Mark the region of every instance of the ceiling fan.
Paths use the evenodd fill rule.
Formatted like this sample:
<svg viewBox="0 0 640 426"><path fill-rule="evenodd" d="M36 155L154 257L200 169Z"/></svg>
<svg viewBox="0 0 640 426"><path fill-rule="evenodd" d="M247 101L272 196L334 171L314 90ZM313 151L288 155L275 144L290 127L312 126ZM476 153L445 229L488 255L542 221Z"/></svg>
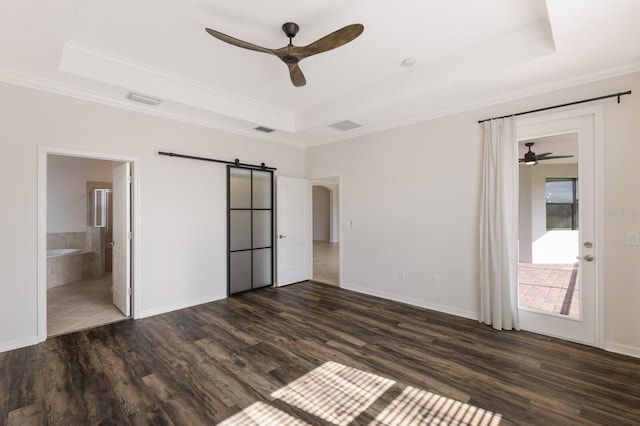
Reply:
<svg viewBox="0 0 640 426"><path fill-rule="evenodd" d="M299 26L292 22L288 22L282 25L282 30L289 39L289 45L278 49L271 49L252 44L235 38L209 28L205 28L207 32L214 37L220 40L238 47L274 55L279 58L288 66L291 80L294 86L299 87L306 85L306 80L298 65L299 61L310 56L337 48L355 39L363 32L364 28L363 24L352 24L338 30L304 47L294 46L291 41L299 31Z"/></svg>
<svg viewBox="0 0 640 426"><path fill-rule="evenodd" d="M519 162L523 163L526 165L534 165L538 163L538 161L542 161L546 160L564 158L572 158L574 155L550 155L553 153L548 152L536 155L531 149L535 142L528 142L524 145L528 147L528 152L524 153L524 158L519 159Z"/></svg>

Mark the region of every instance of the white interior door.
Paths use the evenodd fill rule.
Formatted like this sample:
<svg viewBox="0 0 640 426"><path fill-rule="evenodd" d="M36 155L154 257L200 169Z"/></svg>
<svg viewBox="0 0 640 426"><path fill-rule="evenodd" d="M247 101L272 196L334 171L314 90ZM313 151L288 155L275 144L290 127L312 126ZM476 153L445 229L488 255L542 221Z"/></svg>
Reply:
<svg viewBox="0 0 640 426"><path fill-rule="evenodd" d="M601 167L596 160L596 119L594 113L562 113L554 115L518 121L518 141L536 141L533 151L537 153L550 152L554 155L573 154L573 159L540 161L538 165L520 165L520 225L519 306L520 325L522 329L564 339L596 346L601 344L598 340L598 332L600 324L598 266L601 261L599 245L604 243L598 239L600 223L596 220L596 207L599 195L598 184ZM570 202L563 197L573 198L573 225L569 225L571 219L567 218L565 224L556 225L566 219L558 208L563 202L568 210ZM559 142L565 137L573 140L576 147L573 151ZM573 189L573 196L566 190L560 192L562 185ZM543 146L545 142L556 141L556 145ZM571 177L571 166L576 173ZM554 198L561 200L555 203Z"/></svg>
<svg viewBox="0 0 640 426"><path fill-rule="evenodd" d="M131 298L131 231L130 208L131 192L130 163L115 163L113 169L113 257L112 276L113 284L112 289L113 303L125 316L130 316Z"/></svg>
<svg viewBox="0 0 640 426"><path fill-rule="evenodd" d="M277 286L281 286L306 280L312 279L312 235L311 184L309 180L304 179L278 176L276 183L277 208L276 212Z"/></svg>

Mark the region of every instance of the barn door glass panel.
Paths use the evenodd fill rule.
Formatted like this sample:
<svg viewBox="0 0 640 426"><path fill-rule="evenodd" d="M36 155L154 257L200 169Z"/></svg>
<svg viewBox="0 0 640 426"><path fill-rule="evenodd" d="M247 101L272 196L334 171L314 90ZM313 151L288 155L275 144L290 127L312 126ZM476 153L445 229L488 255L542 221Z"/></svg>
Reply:
<svg viewBox="0 0 640 426"><path fill-rule="evenodd" d="M237 293L249 290L251 290L252 286L251 267L252 264L251 251L240 251L238 252L233 252L229 253L230 268L229 269L229 294Z"/></svg>
<svg viewBox="0 0 640 426"><path fill-rule="evenodd" d="M273 172L233 166L228 166L228 291L229 295L267 286L273 285Z"/></svg>
<svg viewBox="0 0 640 426"><path fill-rule="evenodd" d="M229 215L230 225L230 250L233 251L251 249L251 210L232 210Z"/></svg>
<svg viewBox="0 0 640 426"><path fill-rule="evenodd" d="M272 285L272 248L262 249L253 251L253 288L257 288Z"/></svg>
<svg viewBox="0 0 640 426"><path fill-rule="evenodd" d="M253 170L252 173L252 182L253 188L252 195L253 209L271 209L272 199L272 172L265 171Z"/></svg>

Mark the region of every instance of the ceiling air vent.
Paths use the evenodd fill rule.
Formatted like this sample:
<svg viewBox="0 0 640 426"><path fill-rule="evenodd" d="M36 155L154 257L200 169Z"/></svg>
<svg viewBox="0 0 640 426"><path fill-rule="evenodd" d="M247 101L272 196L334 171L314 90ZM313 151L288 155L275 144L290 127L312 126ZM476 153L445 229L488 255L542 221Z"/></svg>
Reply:
<svg viewBox="0 0 640 426"><path fill-rule="evenodd" d="M132 92L129 92L126 96L127 99L137 102L145 104L154 106L158 105L161 101L161 99L159 99L140 94Z"/></svg>
<svg viewBox="0 0 640 426"><path fill-rule="evenodd" d="M261 126L257 126L259 127L254 128L254 130L266 133L270 133L276 130L274 129L273 129Z"/></svg>
<svg viewBox="0 0 640 426"><path fill-rule="evenodd" d="M362 125L351 121L346 120L344 121L338 122L327 126L336 130L343 131L343 132L349 130L359 127L363 126Z"/></svg>

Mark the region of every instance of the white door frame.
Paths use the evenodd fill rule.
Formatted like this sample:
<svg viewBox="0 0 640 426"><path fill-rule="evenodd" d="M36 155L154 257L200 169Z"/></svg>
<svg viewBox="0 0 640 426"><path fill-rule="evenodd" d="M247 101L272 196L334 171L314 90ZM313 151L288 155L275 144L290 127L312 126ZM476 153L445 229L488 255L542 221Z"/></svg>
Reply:
<svg viewBox="0 0 640 426"><path fill-rule="evenodd" d="M594 253L596 257L594 291L595 295L594 311L595 321L595 339L594 346L604 348L605 317L604 312L604 291L603 287L605 262L604 237L605 228L603 210L604 212L604 108L601 104L588 107L555 113L547 114L529 118L520 119L516 120L516 127L567 119L577 118L582 116L589 115L593 116L594 146L594 211L595 239L597 243L594 248Z"/></svg>
<svg viewBox="0 0 640 426"><path fill-rule="evenodd" d="M132 187L131 217L134 234L132 244L132 281L131 286L133 294L131 312L133 318L139 318L140 294L140 228L140 216L139 212L140 200L140 158L123 155L49 146L38 145L38 184L37 188L38 206L37 234L37 342L45 341L47 337L47 162L49 154L113 161L128 162L132 165L131 172L133 182Z"/></svg>
<svg viewBox="0 0 640 426"><path fill-rule="evenodd" d="M342 196L343 192L342 187L342 173L336 173L334 174L329 174L317 176L314 176L307 178L311 181L312 185L317 185L322 186L321 182L314 184L314 181L322 181L331 178L338 178L337 186L338 196L338 215L336 223L338 230L338 249L339 253L338 260L338 286L342 288L342 279L343 275L342 268L343 263L342 256L343 256L342 243L344 238L342 214L343 208L343 201ZM313 204L311 209L313 212Z"/></svg>

